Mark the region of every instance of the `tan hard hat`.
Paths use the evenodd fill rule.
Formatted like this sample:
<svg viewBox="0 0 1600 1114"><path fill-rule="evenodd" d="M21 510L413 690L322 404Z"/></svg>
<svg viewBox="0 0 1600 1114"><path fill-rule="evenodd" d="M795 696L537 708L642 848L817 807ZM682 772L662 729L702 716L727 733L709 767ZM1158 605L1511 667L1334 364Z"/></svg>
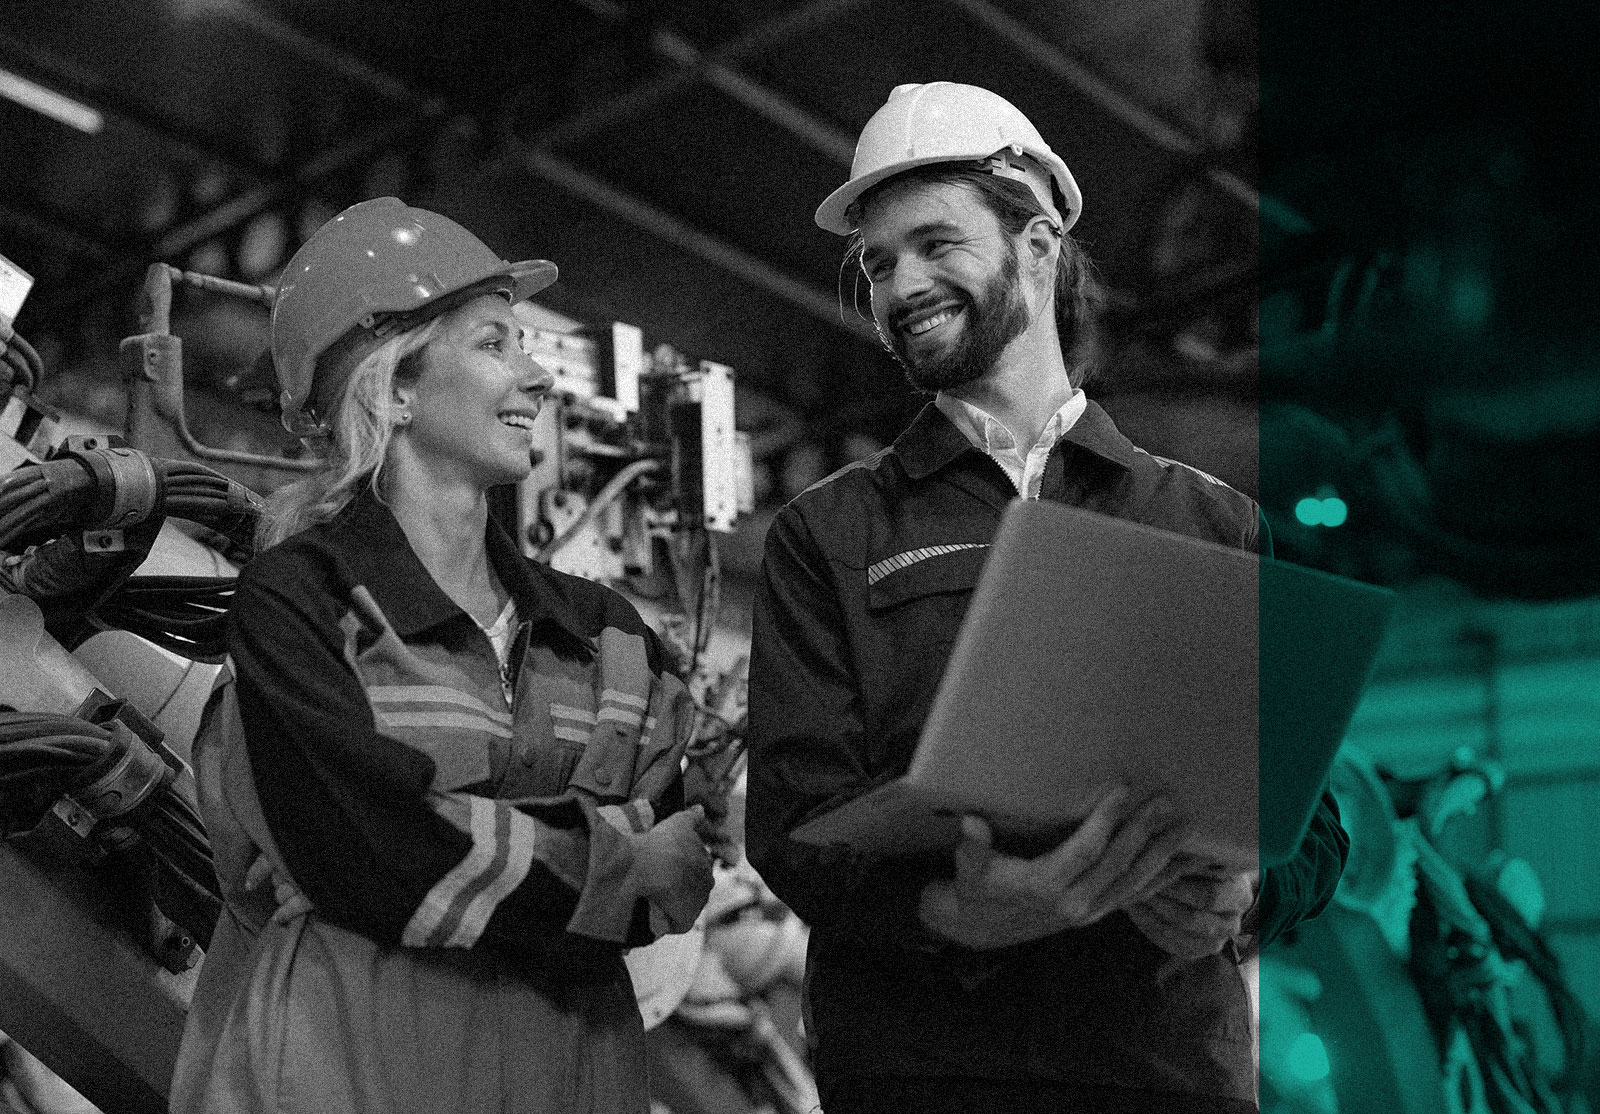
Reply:
<svg viewBox="0 0 1600 1114"><path fill-rule="evenodd" d="M507 262L456 221L431 211L410 206L391 196L353 204L321 227L293 256L280 279L271 316L271 344L285 425L296 429L307 421L302 412L314 395L318 357L357 325L373 331L384 318L424 313L429 305L447 305L444 300L495 280L514 305L555 282L558 267L546 260Z"/></svg>

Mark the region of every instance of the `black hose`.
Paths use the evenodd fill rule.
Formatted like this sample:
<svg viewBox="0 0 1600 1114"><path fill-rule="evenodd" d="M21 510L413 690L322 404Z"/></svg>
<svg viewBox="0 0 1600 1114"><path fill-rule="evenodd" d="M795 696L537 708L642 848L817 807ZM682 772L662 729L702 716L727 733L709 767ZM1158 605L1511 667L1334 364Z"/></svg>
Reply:
<svg viewBox="0 0 1600 1114"><path fill-rule="evenodd" d="M17 835L34 829L56 799L92 783L122 757L133 736L129 732L118 733L76 717L0 711L0 835ZM164 912L205 946L222 905L209 845L202 822L192 805L169 784L156 791L132 811L105 822L117 829L131 828L139 837L138 855L149 855L159 879Z"/></svg>
<svg viewBox="0 0 1600 1114"><path fill-rule="evenodd" d="M21 353L9 347L0 348L0 359L9 370L4 387L5 391L19 390L23 393L31 392L34 386L32 370Z"/></svg>
<svg viewBox="0 0 1600 1114"><path fill-rule="evenodd" d="M1585 1060L1588 1023L1587 1011L1567 980L1561 959L1540 933L1526 922L1512 902L1502 895L1492 881L1476 874L1467 874L1463 879L1469 896L1488 922L1496 946L1506 957L1523 961L1544 988L1565 1048L1565 1076L1571 1076Z"/></svg>
<svg viewBox="0 0 1600 1114"><path fill-rule="evenodd" d="M74 716L34 713L5 710L0 712L0 744L16 741L61 736L72 738L85 738L109 744L111 733L105 729Z"/></svg>
<svg viewBox="0 0 1600 1114"><path fill-rule="evenodd" d="M42 476L20 468L0 482L0 516L9 513L29 500L47 492L47 486Z"/></svg>
<svg viewBox="0 0 1600 1114"><path fill-rule="evenodd" d="M13 333L8 342L8 349L19 352L28 368L31 376L30 390L38 386L44 377L44 369L42 361L36 349L19 334Z"/></svg>
<svg viewBox="0 0 1600 1114"><path fill-rule="evenodd" d="M31 544L45 534L50 525L50 509L41 496L39 501L24 505L13 512L7 513L0 525L0 550L12 550L22 545Z"/></svg>

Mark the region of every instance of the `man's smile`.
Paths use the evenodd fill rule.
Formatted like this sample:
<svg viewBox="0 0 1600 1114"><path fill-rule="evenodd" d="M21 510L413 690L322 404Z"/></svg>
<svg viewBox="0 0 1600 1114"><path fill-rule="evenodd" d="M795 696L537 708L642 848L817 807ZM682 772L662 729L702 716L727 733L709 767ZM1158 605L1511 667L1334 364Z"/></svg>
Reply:
<svg viewBox="0 0 1600 1114"><path fill-rule="evenodd" d="M911 337L920 337L937 329L961 314L962 308L960 304L946 303L941 305L911 312L901 316L898 327L901 332Z"/></svg>

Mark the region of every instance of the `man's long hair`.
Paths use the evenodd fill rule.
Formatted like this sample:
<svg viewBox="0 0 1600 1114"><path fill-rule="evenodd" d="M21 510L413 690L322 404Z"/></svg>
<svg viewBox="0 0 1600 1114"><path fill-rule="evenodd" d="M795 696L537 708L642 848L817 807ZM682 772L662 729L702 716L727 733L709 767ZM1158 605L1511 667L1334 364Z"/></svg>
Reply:
<svg viewBox="0 0 1600 1114"><path fill-rule="evenodd" d="M1091 261L1079 243L1063 231L1055 278L1054 309L1062 355L1074 387L1081 387L1099 371L1101 355L1099 321L1104 295ZM872 187L850 209L856 218L882 189L891 183L954 184L966 186L984 202L1009 236L1017 236L1038 216L1049 216L1027 184L988 172L975 163L935 163L908 170ZM850 234L844 264L858 267L862 245L859 231ZM1058 211L1066 212L1065 203L1052 181Z"/></svg>

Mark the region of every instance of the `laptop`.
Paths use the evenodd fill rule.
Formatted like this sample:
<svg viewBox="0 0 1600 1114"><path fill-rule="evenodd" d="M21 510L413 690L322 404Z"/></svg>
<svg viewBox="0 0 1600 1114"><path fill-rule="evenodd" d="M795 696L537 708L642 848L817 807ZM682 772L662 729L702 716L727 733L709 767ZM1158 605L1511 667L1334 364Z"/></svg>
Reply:
<svg viewBox="0 0 1600 1114"><path fill-rule="evenodd" d="M1303 836L1375 659L1395 595L1386 589L1053 502L1018 500L1007 508L907 773L808 822L793 833L801 842L904 855L956 844L961 814L984 815L1009 848L1042 850L1064 839L1112 783L1125 780L1139 797L1164 792L1195 830L1188 852L1243 872L1290 859Z"/></svg>

